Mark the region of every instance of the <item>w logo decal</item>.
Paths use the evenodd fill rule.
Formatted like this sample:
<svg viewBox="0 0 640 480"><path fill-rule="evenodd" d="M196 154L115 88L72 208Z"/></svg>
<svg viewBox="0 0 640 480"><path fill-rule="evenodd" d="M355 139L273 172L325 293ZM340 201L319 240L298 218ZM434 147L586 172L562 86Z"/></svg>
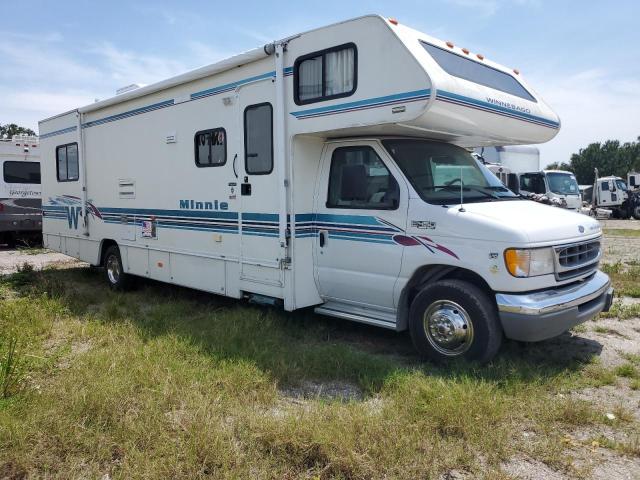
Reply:
<svg viewBox="0 0 640 480"><path fill-rule="evenodd" d="M81 211L81 207L77 206L66 206L67 217L69 228L78 229L78 220Z"/></svg>

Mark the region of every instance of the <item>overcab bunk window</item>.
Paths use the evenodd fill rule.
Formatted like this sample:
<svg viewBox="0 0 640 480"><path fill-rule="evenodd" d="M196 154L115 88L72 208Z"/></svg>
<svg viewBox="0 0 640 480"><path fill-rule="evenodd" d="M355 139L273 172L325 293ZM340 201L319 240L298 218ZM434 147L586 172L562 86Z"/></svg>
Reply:
<svg viewBox="0 0 640 480"><path fill-rule="evenodd" d="M79 176L78 148L77 143L73 143L65 145L59 146L56 149L57 176L58 182L77 181Z"/></svg>
<svg viewBox="0 0 640 480"><path fill-rule="evenodd" d="M355 44L349 43L299 57L294 64L294 101L299 105L349 96L355 92L357 85L357 50Z"/></svg>
<svg viewBox="0 0 640 480"><path fill-rule="evenodd" d="M249 106L245 109L244 120L245 167L247 174L259 175L264 174L269 174L273 169L273 111L271 103L263 103Z"/></svg>
<svg viewBox="0 0 640 480"><path fill-rule="evenodd" d="M194 136L195 152L195 162L198 167L208 167L223 166L226 162L226 131L222 128L198 131Z"/></svg>
<svg viewBox="0 0 640 480"><path fill-rule="evenodd" d="M5 183L36 184L40 184L41 182L40 162L29 162L5 161L3 167L3 177Z"/></svg>
<svg viewBox="0 0 640 480"><path fill-rule="evenodd" d="M537 100L513 77L509 74L491 67L425 42L421 41L421 45L425 49L444 71L453 76L460 78L482 85L534 102Z"/></svg>

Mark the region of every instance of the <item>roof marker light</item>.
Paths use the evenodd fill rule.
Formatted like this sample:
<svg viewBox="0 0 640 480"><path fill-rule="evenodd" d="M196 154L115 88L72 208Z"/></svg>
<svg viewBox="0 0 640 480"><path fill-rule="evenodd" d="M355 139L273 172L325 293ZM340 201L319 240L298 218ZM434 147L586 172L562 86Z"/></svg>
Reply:
<svg viewBox="0 0 640 480"><path fill-rule="evenodd" d="M390 18L388 19L389 23L390 23L394 25L398 25L398 21L394 18Z"/></svg>
<svg viewBox="0 0 640 480"><path fill-rule="evenodd" d="M468 49L464 48L462 48L462 52L468 55L471 52Z"/></svg>
<svg viewBox="0 0 640 480"><path fill-rule="evenodd" d="M521 72L517 69L513 69L513 72L517 75L521 74L519 73Z"/></svg>
<svg viewBox="0 0 640 480"><path fill-rule="evenodd" d="M450 48L454 48L454 44L452 42L448 41L447 43L446 41L446 45Z"/></svg>
<svg viewBox="0 0 640 480"><path fill-rule="evenodd" d="M476 55L479 60L484 60L484 56L482 54L478 54Z"/></svg>

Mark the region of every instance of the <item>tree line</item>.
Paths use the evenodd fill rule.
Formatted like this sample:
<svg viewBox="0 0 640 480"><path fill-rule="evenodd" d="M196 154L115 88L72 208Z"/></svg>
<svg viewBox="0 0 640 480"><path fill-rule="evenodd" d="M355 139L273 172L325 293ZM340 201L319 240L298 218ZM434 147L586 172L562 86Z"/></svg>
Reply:
<svg viewBox="0 0 640 480"><path fill-rule="evenodd" d="M16 135L22 134L35 136L37 134L33 130L25 127L19 126L14 123L9 124L0 124L0 138L10 138Z"/></svg>
<svg viewBox="0 0 640 480"><path fill-rule="evenodd" d="M595 176L594 169L598 168L599 176L607 176L611 175L620 177L626 180L627 172L640 172L640 135L636 141L622 143L617 140L608 140L602 143L593 143L573 154L569 163L563 162L555 162L548 165L547 169L567 170L574 173L579 184L593 184Z"/></svg>

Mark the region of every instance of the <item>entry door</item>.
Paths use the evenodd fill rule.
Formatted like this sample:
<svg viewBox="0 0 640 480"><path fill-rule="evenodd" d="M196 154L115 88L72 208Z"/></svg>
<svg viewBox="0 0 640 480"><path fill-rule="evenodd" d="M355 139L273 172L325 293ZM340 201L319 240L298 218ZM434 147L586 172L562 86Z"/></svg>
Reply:
<svg viewBox="0 0 640 480"><path fill-rule="evenodd" d="M315 225L318 233L315 239L315 254L316 278L321 295L327 300L338 300L354 304L389 309L394 309L394 287L400 271L403 249L400 236L405 230L408 201L407 187L397 170L377 142L354 142L330 144L323 156L323 167L316 199Z"/></svg>
<svg viewBox="0 0 640 480"><path fill-rule="evenodd" d="M239 112L243 135L241 151L235 167L240 174L239 183L241 198L241 279L276 286L282 286L282 271L279 263L281 252L278 236L278 189L274 157L274 107L273 88L270 81L243 86L239 93Z"/></svg>

